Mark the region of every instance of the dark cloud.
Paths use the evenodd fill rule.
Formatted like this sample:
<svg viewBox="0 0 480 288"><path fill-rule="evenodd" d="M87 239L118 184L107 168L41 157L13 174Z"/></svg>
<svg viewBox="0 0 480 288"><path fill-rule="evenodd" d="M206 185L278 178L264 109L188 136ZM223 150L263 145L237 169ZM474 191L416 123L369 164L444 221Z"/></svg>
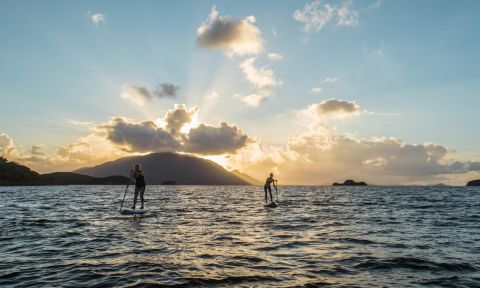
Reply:
<svg viewBox="0 0 480 288"><path fill-rule="evenodd" d="M107 135L107 139L115 144L123 147L132 152L161 152L174 151L178 150L180 144L172 135L172 134L162 128L157 126L153 121L148 121L137 123L132 122L125 118L119 117L115 118L109 123L105 125L101 125L100 128L105 130Z"/></svg>
<svg viewBox="0 0 480 288"><path fill-rule="evenodd" d="M167 83L160 83L162 84L158 84L153 92L154 95L160 98L177 98L180 87L173 84Z"/></svg>
<svg viewBox="0 0 480 288"><path fill-rule="evenodd" d="M207 155L216 155L220 154L233 153L247 145L250 140L240 129L235 126L231 126L226 123L222 122L219 127L202 124L196 128L191 129L185 139L185 151L188 152Z"/></svg>
<svg viewBox="0 0 480 288"><path fill-rule="evenodd" d="M109 123L97 126L98 134L125 151L132 152L186 152L207 155L216 155L232 153L248 144L250 140L240 129L235 126L231 126L226 123L221 123L219 127L202 124L195 128L182 132L182 128L187 124L191 124L198 111L197 107L188 109L183 105L176 105L174 109L167 112L163 118L165 124L161 126L152 121L141 122L137 123L122 117L113 118Z"/></svg>

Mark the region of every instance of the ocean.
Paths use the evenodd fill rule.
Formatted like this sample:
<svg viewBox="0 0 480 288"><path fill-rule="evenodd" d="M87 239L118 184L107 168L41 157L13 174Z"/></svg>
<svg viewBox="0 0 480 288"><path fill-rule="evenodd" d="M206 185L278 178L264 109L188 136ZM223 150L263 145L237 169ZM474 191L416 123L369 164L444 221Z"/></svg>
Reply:
<svg viewBox="0 0 480 288"><path fill-rule="evenodd" d="M263 188L256 186L148 186L145 195L149 212L146 216L121 216L117 210L125 188L121 186L47 186L43 187L0 187L0 287L9 287L263 287L480 287L480 187L339 187L299 186L279 187L277 208L264 208ZM131 206L133 193L130 189L125 206Z"/></svg>

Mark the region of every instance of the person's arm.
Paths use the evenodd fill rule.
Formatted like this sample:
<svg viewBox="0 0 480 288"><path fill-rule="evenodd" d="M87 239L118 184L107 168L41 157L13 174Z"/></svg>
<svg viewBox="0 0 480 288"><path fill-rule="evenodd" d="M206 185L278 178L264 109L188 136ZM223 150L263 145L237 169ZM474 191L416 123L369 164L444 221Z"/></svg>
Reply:
<svg viewBox="0 0 480 288"><path fill-rule="evenodd" d="M278 180L273 180L273 185L276 191L277 190L278 192L277 185Z"/></svg>

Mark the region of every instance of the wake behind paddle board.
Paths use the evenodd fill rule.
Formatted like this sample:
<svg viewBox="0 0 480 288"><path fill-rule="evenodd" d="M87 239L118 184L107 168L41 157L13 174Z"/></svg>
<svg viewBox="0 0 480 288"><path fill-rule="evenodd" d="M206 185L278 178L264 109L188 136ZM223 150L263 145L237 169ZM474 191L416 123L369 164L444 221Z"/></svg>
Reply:
<svg viewBox="0 0 480 288"><path fill-rule="evenodd" d="M279 206L274 202L272 202L263 206L270 208L275 208Z"/></svg>
<svg viewBox="0 0 480 288"><path fill-rule="evenodd" d="M120 211L120 214L125 215L142 215L148 212L146 211L148 210L136 210L128 209L124 209Z"/></svg>

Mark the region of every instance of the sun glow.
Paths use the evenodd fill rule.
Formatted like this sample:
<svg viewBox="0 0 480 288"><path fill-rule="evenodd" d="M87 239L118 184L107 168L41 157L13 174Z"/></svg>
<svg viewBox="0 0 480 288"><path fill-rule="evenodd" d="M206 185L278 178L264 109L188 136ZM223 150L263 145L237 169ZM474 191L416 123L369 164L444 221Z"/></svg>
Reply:
<svg viewBox="0 0 480 288"><path fill-rule="evenodd" d="M220 165L226 169L227 169L228 159L223 155L213 155L209 156L203 156L202 158L213 161L214 162Z"/></svg>

